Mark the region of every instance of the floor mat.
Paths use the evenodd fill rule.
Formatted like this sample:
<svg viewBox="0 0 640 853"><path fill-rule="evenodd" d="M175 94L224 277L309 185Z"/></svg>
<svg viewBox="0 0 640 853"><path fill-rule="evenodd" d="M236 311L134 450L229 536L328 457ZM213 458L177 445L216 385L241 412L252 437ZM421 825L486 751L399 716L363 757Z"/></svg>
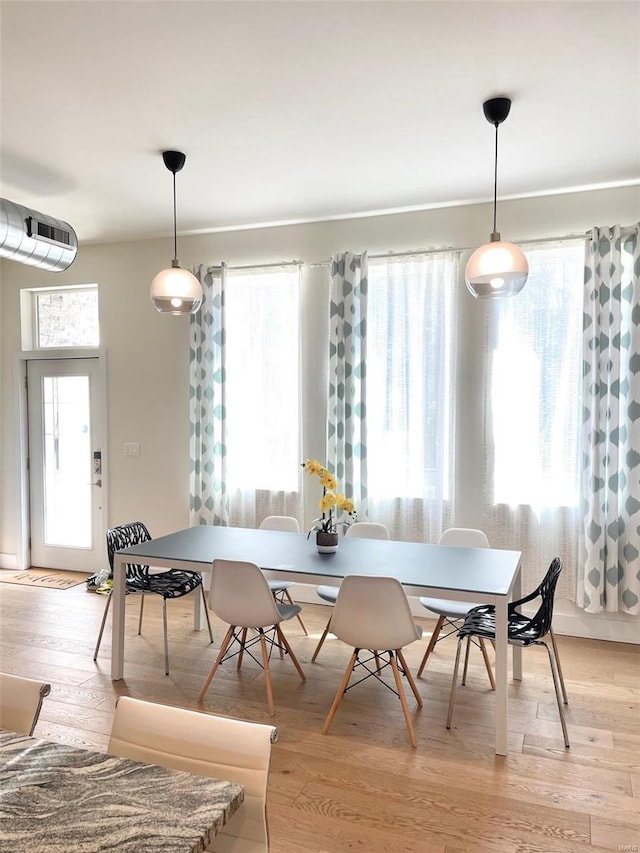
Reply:
<svg viewBox="0 0 640 853"><path fill-rule="evenodd" d="M58 571L46 569L30 569L25 571L17 572L4 570L0 571L0 582L14 584L57 589L67 589L84 583L89 574L69 571Z"/></svg>

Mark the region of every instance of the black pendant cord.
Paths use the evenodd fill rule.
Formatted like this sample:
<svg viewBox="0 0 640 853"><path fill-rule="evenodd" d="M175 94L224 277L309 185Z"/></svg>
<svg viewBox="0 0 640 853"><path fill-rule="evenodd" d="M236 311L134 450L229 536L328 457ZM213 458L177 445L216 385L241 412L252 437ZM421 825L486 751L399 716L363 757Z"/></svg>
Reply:
<svg viewBox="0 0 640 853"><path fill-rule="evenodd" d="M497 231L496 225L497 209L497 176L498 154L498 122L495 125L495 146L494 169L494 194L493 217L493 234Z"/></svg>
<svg viewBox="0 0 640 853"><path fill-rule="evenodd" d="M176 174L177 173L173 172L173 208L174 230L174 260L177 264L177 220L176 209L177 211L176 202ZM494 229L495 231L495 224Z"/></svg>

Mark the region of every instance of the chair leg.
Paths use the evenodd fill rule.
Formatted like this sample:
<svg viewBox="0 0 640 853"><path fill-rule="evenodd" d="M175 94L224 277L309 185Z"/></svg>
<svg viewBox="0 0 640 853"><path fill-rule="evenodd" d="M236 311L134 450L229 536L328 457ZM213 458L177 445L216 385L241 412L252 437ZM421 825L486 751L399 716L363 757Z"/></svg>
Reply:
<svg viewBox="0 0 640 853"><path fill-rule="evenodd" d="M233 637L233 626L230 626L222 642L220 650L216 659L208 675L198 696L198 701L202 702L208 688L214 676L216 671L232 641Z"/></svg>
<svg viewBox="0 0 640 853"><path fill-rule="evenodd" d="M210 620L209 611L207 604L206 593L205 595L204 585L200 583L200 588L203 601L204 605L204 611L206 619L211 643L214 642Z"/></svg>
<svg viewBox="0 0 640 853"><path fill-rule="evenodd" d="M482 654L489 679L492 689L495 690L496 688L494 675L492 670L485 642L483 637L479 638L479 643Z"/></svg>
<svg viewBox="0 0 640 853"><path fill-rule="evenodd" d="M356 662L358 650L354 650L345 671L343 678L339 687L328 715L321 731L323 735L327 734L333 721L339 705L343 698Z"/></svg>
<svg viewBox="0 0 640 853"><path fill-rule="evenodd" d="M547 651L549 659L551 671L553 679L560 719L564 739L564 743L566 748L570 747L564 712L558 676L556 669L556 662L552 651L545 642L541 642Z"/></svg>
<svg viewBox="0 0 640 853"><path fill-rule="evenodd" d="M275 711L273 702L272 687L269 666L269 661L267 648L263 630L259 629L260 642L261 646L264 670L268 706L270 715L275 716Z"/></svg>
<svg viewBox="0 0 640 853"><path fill-rule="evenodd" d="M466 679L467 675L469 658L470 650L470 637L467 637L467 641L466 646L464 663L463 670L462 682L462 686L466 686Z"/></svg>
<svg viewBox="0 0 640 853"><path fill-rule="evenodd" d="M111 602L111 597L112 593L109 591L107 598L106 604L104 609L103 616L95 649L93 658L94 662L96 661L101 643L102 638L107 617L109 609Z"/></svg>
<svg viewBox="0 0 640 853"><path fill-rule="evenodd" d="M297 659L286 638L279 625L276 625L276 631L279 641L284 647L288 653L303 682L306 681L306 677Z"/></svg>
<svg viewBox="0 0 640 853"><path fill-rule="evenodd" d="M447 730L451 728L451 723L455 698L458 671L463 638L459 638L454 667L447 719L446 726Z"/></svg>
<svg viewBox="0 0 640 853"><path fill-rule="evenodd" d="M549 632L551 638L555 660L558 672L562 692L564 704L567 705L568 701L560 660L556 643L555 636L551 628Z"/></svg>
<svg viewBox="0 0 640 853"><path fill-rule="evenodd" d="M396 653L407 679L417 703L421 708L423 705L422 698L417 689L417 687L410 671L406 663L402 650L398 649Z"/></svg>
<svg viewBox="0 0 640 853"><path fill-rule="evenodd" d="M308 636L308 631L299 613L296 617L305 635ZM284 595L289 603L293 605L294 603L287 589L284 590Z"/></svg>
<svg viewBox="0 0 640 853"><path fill-rule="evenodd" d="M164 647L165 669L165 675L169 676L169 665L168 642L167 610L166 606L167 602L166 598L163 598L163 617L164 639Z"/></svg>
<svg viewBox="0 0 640 853"><path fill-rule="evenodd" d="M411 744L413 748L417 748L417 745L414 728L409 709L407 703L394 651L390 651L390 661L393 672L397 690L400 700Z"/></svg>
<svg viewBox="0 0 640 853"><path fill-rule="evenodd" d="M421 677L427 662L429 656L434 648L441 630L444 623L444 617L440 615L435 627L419 668L416 676Z"/></svg>
<svg viewBox="0 0 640 853"><path fill-rule="evenodd" d="M143 615L144 601L145 595L141 594L140 610L139 614L138 635L142 635L141 634Z"/></svg>
<svg viewBox="0 0 640 853"><path fill-rule="evenodd" d="M244 651L248 629L247 627L243 628L243 629L240 641L240 649L238 655L237 670L240 671L241 666L243 658Z"/></svg>
<svg viewBox="0 0 640 853"><path fill-rule="evenodd" d="M327 623L323 633L319 641L313 654L311 660L312 663L315 662L317 656L324 643L327 636L330 630L331 622L331 616Z"/></svg>

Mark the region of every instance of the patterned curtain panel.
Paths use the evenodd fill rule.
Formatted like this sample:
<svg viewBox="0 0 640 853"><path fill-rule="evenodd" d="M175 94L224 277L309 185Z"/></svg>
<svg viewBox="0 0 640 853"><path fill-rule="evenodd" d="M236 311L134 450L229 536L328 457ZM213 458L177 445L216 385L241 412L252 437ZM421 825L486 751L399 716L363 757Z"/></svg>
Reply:
<svg viewBox="0 0 640 853"><path fill-rule="evenodd" d="M330 310L329 381L327 448L327 465L338 480L338 488L354 501L360 521L368 518L367 491L366 381L367 333L367 254L344 253L333 256L331 265Z"/></svg>
<svg viewBox="0 0 640 853"><path fill-rule="evenodd" d="M616 226L593 229L586 248L584 298L583 376L581 573L578 580L578 604L591 613L621 611L634 614L640 612L640 255L639 228L625 229Z"/></svg>
<svg viewBox="0 0 640 853"><path fill-rule="evenodd" d="M228 525L229 521L229 503L226 484L225 413L225 366L224 300L226 271L224 264L218 272L202 274L202 266L193 271L202 284L204 296L200 310L190 317L190 466L190 524Z"/></svg>

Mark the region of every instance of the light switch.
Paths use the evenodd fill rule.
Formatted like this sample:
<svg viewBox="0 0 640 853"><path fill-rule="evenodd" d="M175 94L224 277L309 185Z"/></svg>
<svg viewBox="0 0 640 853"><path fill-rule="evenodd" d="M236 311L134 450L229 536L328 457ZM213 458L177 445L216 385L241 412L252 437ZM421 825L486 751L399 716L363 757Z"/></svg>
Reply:
<svg viewBox="0 0 640 853"><path fill-rule="evenodd" d="M128 442L123 444L123 452L125 456L139 456L139 442Z"/></svg>

